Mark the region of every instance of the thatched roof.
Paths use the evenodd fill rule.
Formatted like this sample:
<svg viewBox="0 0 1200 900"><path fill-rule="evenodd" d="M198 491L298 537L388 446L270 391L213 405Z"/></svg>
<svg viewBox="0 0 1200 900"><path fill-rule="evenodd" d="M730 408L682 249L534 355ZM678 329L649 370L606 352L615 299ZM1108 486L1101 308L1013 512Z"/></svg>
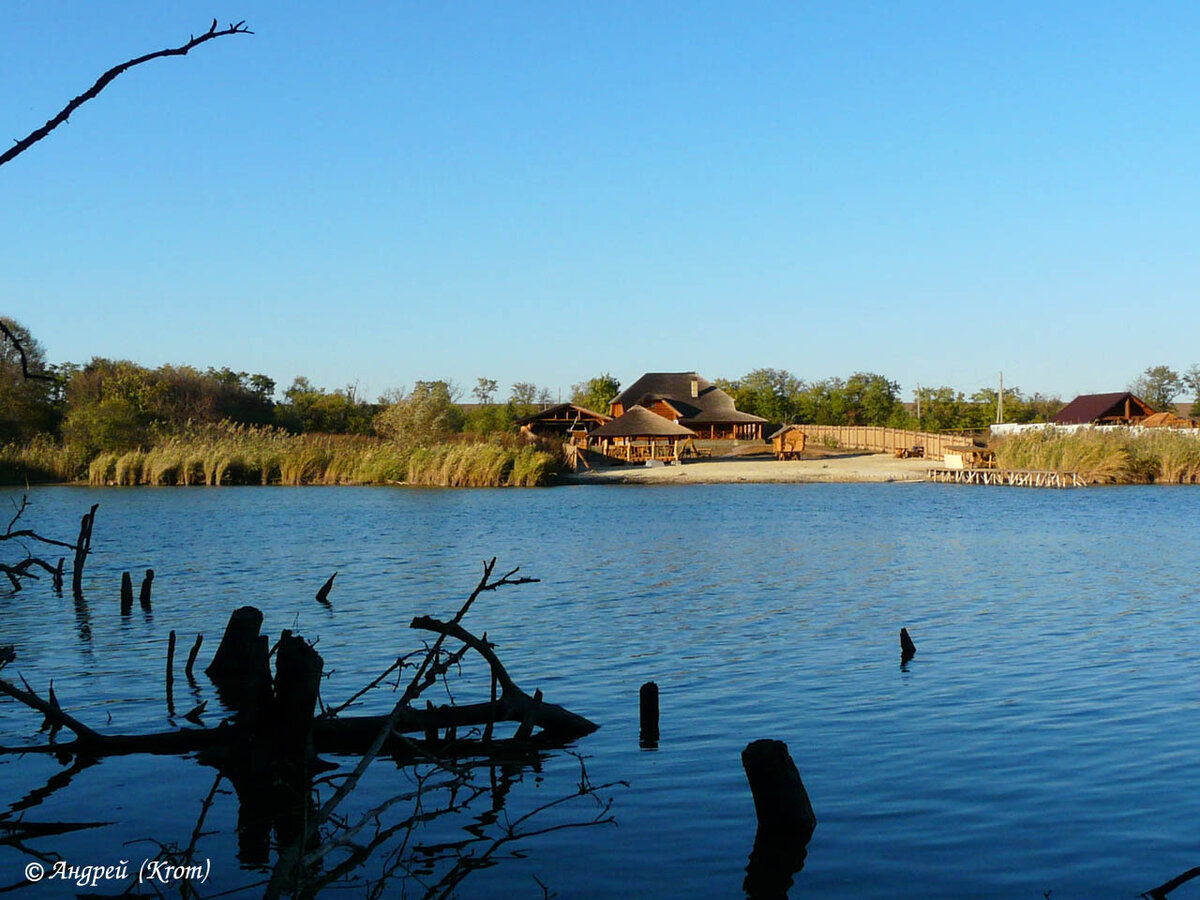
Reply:
<svg viewBox="0 0 1200 900"><path fill-rule="evenodd" d="M690 429L662 417L639 405L635 405L621 416L591 432L590 436L594 438L629 437L681 437L694 436L695 432Z"/></svg>
<svg viewBox="0 0 1200 900"><path fill-rule="evenodd" d="M1079 395L1049 420L1054 424L1086 424L1109 420L1137 420L1150 415L1154 412L1144 401L1127 391L1111 393Z"/></svg>
<svg viewBox="0 0 1200 900"><path fill-rule="evenodd" d="M738 411L732 398L725 392L694 372L645 373L612 401L628 410L637 405L648 406L657 400L666 400L679 414L680 422L688 424L766 423L766 419Z"/></svg>

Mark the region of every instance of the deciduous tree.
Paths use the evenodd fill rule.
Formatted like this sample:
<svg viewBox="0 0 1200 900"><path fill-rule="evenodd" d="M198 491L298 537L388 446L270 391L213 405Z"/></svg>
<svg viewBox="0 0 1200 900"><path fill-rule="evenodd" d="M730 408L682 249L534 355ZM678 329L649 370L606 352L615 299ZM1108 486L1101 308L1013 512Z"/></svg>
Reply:
<svg viewBox="0 0 1200 900"><path fill-rule="evenodd" d="M584 382L579 383L572 386L572 404L601 413L607 413L612 400L616 398L620 391L620 383L611 373L605 372Z"/></svg>
<svg viewBox="0 0 1200 900"><path fill-rule="evenodd" d="M1144 400L1157 411L1165 411L1171 409L1174 401L1184 388L1184 381L1178 373L1166 365L1150 366L1131 384L1129 390Z"/></svg>

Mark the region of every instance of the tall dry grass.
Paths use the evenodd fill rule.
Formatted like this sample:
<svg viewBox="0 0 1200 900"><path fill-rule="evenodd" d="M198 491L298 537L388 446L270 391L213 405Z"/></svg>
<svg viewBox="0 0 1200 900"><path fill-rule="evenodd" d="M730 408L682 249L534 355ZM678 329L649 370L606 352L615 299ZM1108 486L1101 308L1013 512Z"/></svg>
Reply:
<svg viewBox="0 0 1200 900"><path fill-rule="evenodd" d="M434 486L532 486L546 483L562 462L545 446L529 445L515 438L457 439L428 446L407 448L383 439L363 436L307 434L293 435L276 428L225 424L192 428L181 434L162 436L151 446L119 453L103 453L92 460L86 477L91 485L231 485L235 484L336 485L403 483Z"/></svg>
<svg viewBox="0 0 1200 900"><path fill-rule="evenodd" d="M38 436L28 444L9 444L0 446L0 483L9 484L61 482L79 481L87 473L88 461L85 455L77 449L59 444L47 436Z"/></svg>
<svg viewBox="0 0 1200 900"><path fill-rule="evenodd" d="M545 484L559 468L559 462L551 453L532 445L514 447L495 440L469 442L444 443L415 449L408 460L407 483L419 485L465 487L507 486L527 487Z"/></svg>
<svg viewBox="0 0 1200 900"><path fill-rule="evenodd" d="M1100 484L1170 483L1200 483L1200 434L1172 430L1144 431L1085 429L1070 433L1055 432L1052 428L1023 432L1006 438L996 448L997 465L1002 468L1053 470L1077 473L1087 481Z"/></svg>

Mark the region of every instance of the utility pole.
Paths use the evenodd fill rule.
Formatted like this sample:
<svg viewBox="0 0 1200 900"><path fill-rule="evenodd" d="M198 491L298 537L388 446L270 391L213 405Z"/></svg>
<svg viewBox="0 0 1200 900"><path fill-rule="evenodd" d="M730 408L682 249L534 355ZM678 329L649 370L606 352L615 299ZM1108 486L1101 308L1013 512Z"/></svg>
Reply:
<svg viewBox="0 0 1200 900"><path fill-rule="evenodd" d="M1003 374L1001 370L999 374L999 388L997 404L997 416L996 420L997 424L1004 424L1004 412L1003 408L1004 398L1004 389Z"/></svg>
<svg viewBox="0 0 1200 900"><path fill-rule="evenodd" d="M916 390L917 400L917 407L918 429L921 427L921 387L918 381Z"/></svg>

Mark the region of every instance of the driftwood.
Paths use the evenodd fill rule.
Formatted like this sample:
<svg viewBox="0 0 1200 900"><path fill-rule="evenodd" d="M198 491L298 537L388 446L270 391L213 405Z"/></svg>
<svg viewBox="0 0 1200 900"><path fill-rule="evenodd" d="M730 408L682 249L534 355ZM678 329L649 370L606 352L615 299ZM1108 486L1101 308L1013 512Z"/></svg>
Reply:
<svg viewBox="0 0 1200 900"><path fill-rule="evenodd" d="M504 794L526 766L537 768L545 751L561 748L598 727L584 717L519 688L486 636L478 637L462 626L462 619L481 593L531 581L512 572L493 578L494 558L471 595L450 620L416 617L410 626L434 637L425 649L397 658L381 675L340 705L317 713L324 661L312 644L284 629L273 650L262 630L263 614L251 606L235 609L206 671L226 707L235 711L217 725L146 734L105 733L65 710L51 685L44 697L21 678L19 684L0 677L0 691L42 716L50 734L45 744L0 747L0 752L54 755L77 770L108 756L130 754L195 754L198 761L216 768L238 796L238 855L243 865L266 866L275 858L265 896L314 896L327 884L345 877L378 847L437 816L465 811L473 800L491 792L493 810L503 809ZM610 803L601 801L588 781L582 763L579 792L539 807L538 812L580 796L595 800L599 810L587 820L543 828L527 828L528 815L516 818L477 856L461 847L446 847L447 858L461 857L429 895L448 896L460 880L508 842L559 828L611 822ZM380 753L413 768L419 791L391 798L355 822L334 812ZM423 692L445 679L469 652L478 654L491 672L491 694L484 702L417 706ZM388 715L343 715L348 707L395 672L414 670L400 699ZM316 778L328 767L321 754L358 755L353 771L327 780ZM383 877L417 877L425 864L391 853ZM401 802L413 804L413 813L387 829L379 826L379 815ZM190 859L196 840L188 848L163 847L163 859ZM491 771L491 785L479 785L472 772L482 766ZM183 717L199 726L206 700ZM422 790L446 799L436 809ZM515 726L509 738L496 736L503 724ZM331 795L320 804L318 786L330 787ZM77 823L46 823L47 829L70 828ZM173 678L173 652L168 648L168 678Z"/></svg>
<svg viewBox="0 0 1200 900"><path fill-rule="evenodd" d="M597 793L621 783L591 785L581 758L578 790L511 819L502 815L506 794L530 766L537 772L544 754L596 729L590 720L521 689L502 663L492 642L465 629L461 620L481 593L535 580L516 577L517 569L495 578L492 559L472 594L452 618L415 617L410 626L434 637L427 647L398 658L378 677L341 704L318 711L323 659L311 643L285 629L272 650L261 631L262 613L250 606L232 612L222 641L206 671L232 715L213 727L190 727L150 734L107 734L80 720L61 705L52 685L43 696L24 681L0 680L0 691L42 716L50 738L40 746L0 747L0 753L50 753L71 766L35 794L49 794L104 756L137 753L188 754L219 771L188 847L160 844L160 858L178 863L194 859L205 816L222 779L232 785L238 799L238 857L245 866L273 866L264 896L314 897L333 882L359 877L354 872L375 850L390 845L373 897L392 879L417 879L430 897L449 897L467 874L485 866L511 842L559 829L611 823L611 799L603 801ZM381 752L412 769L406 784L417 788L384 801L356 819L334 812ZM477 654L489 667L491 688L488 698L478 703L417 706L423 692L445 679L469 652ZM412 830L442 815L466 813L473 802L490 795L491 813L480 816L471 839L442 846L426 844L402 854ZM407 669L413 670L400 699L387 716L343 715L362 695ZM105 823L15 823L0 814L0 842L12 843ZM597 811L583 820L544 825L533 824L533 817L578 797L592 800ZM318 777L329 766L320 755L344 753L360 757L350 773ZM451 863L432 887L425 880L432 857ZM184 717L198 725L206 700ZM515 727L509 738L498 737L504 723ZM168 649L168 674L173 672L173 653ZM198 636L187 670L200 647ZM320 803L322 790L332 794Z"/></svg>
<svg viewBox="0 0 1200 900"><path fill-rule="evenodd" d="M0 752L49 753L93 758L132 753L177 753L212 750L228 743L235 728L245 728L247 720L282 718L288 722L287 734L298 739L299 719L306 719L303 729L315 752L361 754L370 750L376 738L382 738L376 751L411 751L411 741L402 735L426 735L450 730L485 729L507 721L518 726L514 735L534 745L558 746L593 732L598 726L574 712L526 693L517 685L487 640L476 636L459 624L462 612L448 623L428 616L415 617L409 627L439 635L434 645L427 651L412 684L390 714L377 716L312 715L322 658L307 642L285 630L280 637L275 676L271 676L267 636L260 634L262 615L255 607L243 607L232 612L222 641L206 671L224 703L238 714L233 720L211 728L192 728L146 734L103 734L70 715L59 703L51 685L47 700L22 681L23 688L0 677L0 691L43 715L53 730L71 732L73 741L16 747L0 747ZM500 693L479 703L417 706L412 703L470 649L486 660ZM306 699L293 701L290 694L295 680L310 685L301 692ZM452 653L442 653L442 642L450 637L463 645ZM480 741L463 741L464 752L477 753ZM293 703L310 710L306 717L282 706ZM189 659L189 670L201 643L199 636ZM472 597L499 586L487 582ZM438 747L441 755L454 752L454 747ZM529 578L506 583L528 583Z"/></svg>

